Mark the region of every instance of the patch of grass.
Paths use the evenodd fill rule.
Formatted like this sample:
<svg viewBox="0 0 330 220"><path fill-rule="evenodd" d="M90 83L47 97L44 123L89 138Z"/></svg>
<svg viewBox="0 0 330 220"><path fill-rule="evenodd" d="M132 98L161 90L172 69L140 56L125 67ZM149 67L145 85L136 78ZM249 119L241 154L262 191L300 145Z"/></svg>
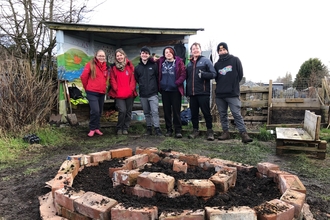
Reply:
<svg viewBox="0 0 330 220"><path fill-rule="evenodd" d="M267 126L263 126L259 128L259 131L258 140L263 141L268 141L273 140L275 139L274 135L269 132L266 127Z"/></svg>
<svg viewBox="0 0 330 220"><path fill-rule="evenodd" d="M37 167L39 168L28 168L22 173L27 176L28 176L32 174L37 173L43 168L41 167Z"/></svg>
<svg viewBox="0 0 330 220"><path fill-rule="evenodd" d="M305 177L309 178L313 178L317 179L321 181L326 181L330 172L330 167L327 167L323 165L324 161L322 160L316 160L313 158L306 157L308 156L304 154L300 154L297 156L292 158L292 160L290 168L294 170L297 173L304 174Z"/></svg>
<svg viewBox="0 0 330 220"><path fill-rule="evenodd" d="M6 137L8 138L4 138L0 139L0 170L8 166L9 166L10 163L14 163L15 161L20 155L23 152L27 149L28 145L27 143L24 143L22 139L12 138Z"/></svg>

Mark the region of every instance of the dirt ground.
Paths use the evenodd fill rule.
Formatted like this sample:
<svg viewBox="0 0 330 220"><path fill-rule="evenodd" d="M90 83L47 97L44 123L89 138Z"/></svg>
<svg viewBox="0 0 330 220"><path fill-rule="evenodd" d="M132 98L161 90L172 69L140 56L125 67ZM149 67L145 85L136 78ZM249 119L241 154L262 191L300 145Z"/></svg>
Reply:
<svg viewBox="0 0 330 220"><path fill-rule="evenodd" d="M131 147L134 151L137 146L152 147L156 146L166 137L160 138L156 137L146 138L142 136L133 135L129 136L129 140L124 143L110 144L104 143L104 147L95 149L90 139L86 137L86 128L82 128L78 127L74 133L79 141L75 146L57 146L51 147L35 146L39 151L27 152L21 160L31 159L38 154L43 154L43 160L21 167L13 167L0 171L0 220L36 220L40 219L39 206L38 197L51 191L44 183L54 178L60 166L67 157L67 156L81 153L86 151L91 152L127 147ZM214 206L248 205L252 207L258 205L263 200L270 200L268 198L279 197L279 193L274 184L270 181L266 179L257 179L249 174L243 173L239 173L236 187L225 195L219 195L206 202L192 197L184 196L173 202L163 198L157 198L157 206L161 207L159 211L166 211L177 210L178 207L192 209L192 207ZM121 201L126 200L130 206L141 204L142 199L135 199L131 196L127 197L114 193L114 190L107 190L113 186L108 178L108 168L109 164L104 163L98 167L84 169L76 178L73 186L81 189L97 192ZM315 219L320 220L330 219L330 208L329 204L317 198L321 195L330 195L330 187L314 180L305 178L303 174L293 173L299 176L307 190L307 202ZM289 172L290 157L270 155L267 161L273 163L278 164ZM99 174L99 180L97 183L86 180L84 176L84 172ZM95 137L92 141L102 142L105 137ZM104 129L105 135L109 135L113 131ZM155 165L152 169L165 169L159 165ZM260 197L250 197L251 193L261 195ZM194 170L186 175L194 176ZM142 200L148 204L152 199ZM217 144L218 141L215 141L207 144ZM249 181L239 181L243 178ZM83 184L81 182L90 183L90 185ZM30 169L31 173L25 174ZM101 174L92 169L97 169ZM103 192L105 187L108 192ZM188 203L187 207L182 206ZM195 141L205 141L203 139ZM189 202L185 202L188 198Z"/></svg>

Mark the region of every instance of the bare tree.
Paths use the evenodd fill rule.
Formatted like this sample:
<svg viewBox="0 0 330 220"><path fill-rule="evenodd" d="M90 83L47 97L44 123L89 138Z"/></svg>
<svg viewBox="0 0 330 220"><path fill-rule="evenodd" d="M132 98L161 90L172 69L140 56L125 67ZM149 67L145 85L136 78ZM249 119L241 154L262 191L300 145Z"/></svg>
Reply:
<svg viewBox="0 0 330 220"><path fill-rule="evenodd" d="M88 1L58 0L0 0L0 9L1 13L0 22L0 47L9 54L13 54L17 58L29 60L32 64L36 66L36 70L39 70L42 64L43 69L52 67L52 52L55 46L55 38L53 32L45 27L43 24L44 21L51 21L71 23L77 23L81 21L85 18L84 15L91 11L86 6Z"/></svg>

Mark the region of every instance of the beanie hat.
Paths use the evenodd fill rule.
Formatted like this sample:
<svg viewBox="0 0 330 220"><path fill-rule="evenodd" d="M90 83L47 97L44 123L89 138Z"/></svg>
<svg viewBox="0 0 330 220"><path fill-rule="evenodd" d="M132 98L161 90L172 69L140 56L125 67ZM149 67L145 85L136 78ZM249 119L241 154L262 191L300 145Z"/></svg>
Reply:
<svg viewBox="0 0 330 220"><path fill-rule="evenodd" d="M176 55L175 49L170 46L168 46L164 48L163 53L164 58L165 56L165 50L168 49L169 51L173 56L174 58Z"/></svg>
<svg viewBox="0 0 330 220"><path fill-rule="evenodd" d="M143 46L140 50L140 54L142 52L146 52L150 54L150 50L147 46Z"/></svg>
<svg viewBox="0 0 330 220"><path fill-rule="evenodd" d="M222 42L218 44L217 49L217 53L219 53L220 48L224 48L225 49L229 52L227 44L224 42Z"/></svg>

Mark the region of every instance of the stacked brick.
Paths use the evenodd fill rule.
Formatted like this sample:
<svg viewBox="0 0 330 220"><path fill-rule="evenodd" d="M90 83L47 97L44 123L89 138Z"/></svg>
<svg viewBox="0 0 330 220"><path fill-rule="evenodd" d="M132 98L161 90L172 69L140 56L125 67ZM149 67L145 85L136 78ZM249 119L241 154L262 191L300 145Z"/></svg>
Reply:
<svg viewBox="0 0 330 220"><path fill-rule="evenodd" d="M109 168L109 176L112 180L114 187L121 184L129 186L131 194L140 197L152 197L158 192L170 198L176 197L187 193L202 198L206 200L214 196L216 192L226 192L235 186L237 178L237 170L251 170L252 166L225 160L214 158L213 159L197 155L189 155L178 152L162 152L165 156L160 157L158 148L137 148L134 156L131 148L126 148L98 152L85 155L76 155L68 157L63 163L54 179L46 183L52 188L51 192L39 198L41 218L45 220L56 219L84 220L97 219L121 220L125 219L150 220L158 219L165 220L174 220L178 219L190 220L235 219L253 220L260 219L265 220L278 219L285 220L302 219L306 196L306 189L297 176L281 170L278 165L265 162L257 164L258 178L271 177L276 182L282 195L280 199L271 200L252 208L244 206L225 209L218 207L206 207L200 210L185 210L179 213L158 213L157 206L140 208L127 208L113 199L92 192L76 191L71 187L75 177L84 167L95 166L104 161L114 158L125 158L123 167ZM155 172L140 172L139 168L150 165L161 160L171 163L174 171L186 173L188 169L198 165L203 169L214 168L217 172L208 179L202 179L176 180L171 176Z"/></svg>

